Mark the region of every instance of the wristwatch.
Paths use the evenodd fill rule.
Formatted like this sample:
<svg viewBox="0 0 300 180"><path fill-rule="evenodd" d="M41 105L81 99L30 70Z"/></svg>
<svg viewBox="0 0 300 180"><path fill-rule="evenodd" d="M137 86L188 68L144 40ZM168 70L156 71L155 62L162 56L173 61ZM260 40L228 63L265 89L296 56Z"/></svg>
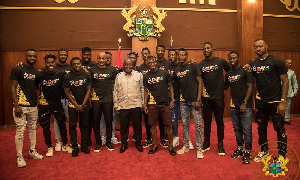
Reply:
<svg viewBox="0 0 300 180"><path fill-rule="evenodd" d="M282 102L286 102L286 100L284 99L279 100Z"/></svg>
<svg viewBox="0 0 300 180"><path fill-rule="evenodd" d="M247 105L247 101L243 100L243 102L242 103L246 105Z"/></svg>

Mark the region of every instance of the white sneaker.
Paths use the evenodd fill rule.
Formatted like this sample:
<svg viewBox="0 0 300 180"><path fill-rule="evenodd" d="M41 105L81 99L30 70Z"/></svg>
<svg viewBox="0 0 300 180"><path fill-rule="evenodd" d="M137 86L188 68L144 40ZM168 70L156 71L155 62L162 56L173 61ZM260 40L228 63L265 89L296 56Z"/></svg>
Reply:
<svg viewBox="0 0 300 180"><path fill-rule="evenodd" d="M39 154L36 150L32 150L32 152L30 152L31 150L29 152L29 156L33 158L34 159L39 159L39 160L43 159L43 156Z"/></svg>
<svg viewBox="0 0 300 180"><path fill-rule="evenodd" d="M179 145L179 137L174 136L173 141L173 147L175 147Z"/></svg>
<svg viewBox="0 0 300 180"><path fill-rule="evenodd" d="M203 151L200 149L198 149L197 152L197 158L199 159L203 159L204 157Z"/></svg>
<svg viewBox="0 0 300 180"><path fill-rule="evenodd" d="M65 152L72 153L72 149L73 150L70 146L66 144L66 145L62 147L62 151Z"/></svg>
<svg viewBox="0 0 300 180"><path fill-rule="evenodd" d="M263 158L264 159L267 158L269 154L267 151L261 151L263 152L259 152L257 156L253 159L255 162L261 162Z"/></svg>
<svg viewBox="0 0 300 180"><path fill-rule="evenodd" d="M194 149L194 147L191 141L189 141L189 149Z"/></svg>
<svg viewBox="0 0 300 180"><path fill-rule="evenodd" d="M106 144L106 137L104 136L101 137L102 143L102 145Z"/></svg>
<svg viewBox="0 0 300 180"><path fill-rule="evenodd" d="M189 148L184 146L179 150L178 149L177 154L183 154L189 151Z"/></svg>
<svg viewBox="0 0 300 180"><path fill-rule="evenodd" d="M17 164L19 168L24 167L28 166L27 165L23 157L24 156L18 156L17 159Z"/></svg>
<svg viewBox="0 0 300 180"><path fill-rule="evenodd" d="M48 147L48 152L46 154L47 157L52 157L53 155L53 148L51 146L49 149Z"/></svg>
<svg viewBox="0 0 300 180"><path fill-rule="evenodd" d="M61 142L58 142L57 144L56 142L55 151L61 151L62 147L62 146Z"/></svg>
<svg viewBox="0 0 300 180"><path fill-rule="evenodd" d="M111 139L111 142L114 144L119 144L120 143L114 135Z"/></svg>

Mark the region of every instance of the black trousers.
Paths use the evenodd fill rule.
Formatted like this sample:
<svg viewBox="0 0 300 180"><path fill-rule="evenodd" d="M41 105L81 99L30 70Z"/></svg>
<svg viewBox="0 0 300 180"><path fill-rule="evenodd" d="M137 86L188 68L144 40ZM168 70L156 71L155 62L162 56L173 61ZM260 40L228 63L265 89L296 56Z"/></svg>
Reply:
<svg viewBox="0 0 300 180"><path fill-rule="evenodd" d="M120 123L121 127L121 140L122 144L126 144L127 142L129 130L130 118L132 118L134 133L136 137L136 145L141 144L142 136L142 126L141 128L142 113L141 108L133 108L131 109L123 109L119 110Z"/></svg>
<svg viewBox="0 0 300 180"><path fill-rule="evenodd" d="M224 99L214 99L202 98L203 108L204 129L204 133L205 141L206 142L210 143L211 132L212 112L214 112L214 114L217 126L217 132L218 142L222 143L224 138L224 123L223 119L224 109Z"/></svg>
<svg viewBox="0 0 300 180"><path fill-rule="evenodd" d="M89 115L90 107L88 103L83 112L79 112L74 108L69 107L69 128L70 140L73 148L78 148L77 141L77 132L76 127L77 129L77 123L78 117L79 115L79 124L81 135L81 147L87 147L88 139L89 118Z"/></svg>
<svg viewBox="0 0 300 180"><path fill-rule="evenodd" d="M112 134L112 122L113 116L112 118L113 108L113 101L107 101L103 102L99 101L92 101L93 119L93 129L95 138L98 145L102 145L101 137L100 132L100 125L101 115L103 111L103 113L106 126L106 130L107 138L106 142L110 143L111 142Z"/></svg>
<svg viewBox="0 0 300 180"><path fill-rule="evenodd" d="M267 128L270 117L273 123L274 130L277 132L278 146L278 153L282 155L284 157L287 152L287 137L286 132L284 126L284 116L281 116L283 115L277 113L277 108L279 104L280 103L269 103L259 100L257 101L256 102L256 108L258 111L256 114L256 121L258 124L259 144L261 146L261 150L263 151L267 151L269 149L267 137Z"/></svg>
<svg viewBox="0 0 300 180"><path fill-rule="evenodd" d="M90 108L89 115L89 120L88 135L88 142L91 142L91 137L93 126L93 113L92 108Z"/></svg>
<svg viewBox="0 0 300 180"><path fill-rule="evenodd" d="M151 140L152 137L151 136L150 128L152 127L148 124L148 114L146 114L143 110L142 113L144 117L144 122L146 131L147 139L147 140Z"/></svg>
<svg viewBox="0 0 300 180"><path fill-rule="evenodd" d="M45 142L48 147L52 147L51 135L50 124L50 118L52 113L55 118L56 118L59 128L61 136L63 143L63 145L66 145L68 140L67 137L67 133L65 121L66 121L66 117L64 113L63 109L58 111L52 110L49 111L48 107L46 106L39 106L39 122L43 129L43 133L45 140Z"/></svg>

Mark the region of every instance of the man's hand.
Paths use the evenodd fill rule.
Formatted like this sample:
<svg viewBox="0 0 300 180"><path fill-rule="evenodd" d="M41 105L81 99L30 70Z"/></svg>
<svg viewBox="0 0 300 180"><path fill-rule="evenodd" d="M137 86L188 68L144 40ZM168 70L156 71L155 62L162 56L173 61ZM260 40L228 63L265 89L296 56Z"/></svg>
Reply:
<svg viewBox="0 0 300 180"><path fill-rule="evenodd" d="M19 62L14 66L19 67L23 67L23 62Z"/></svg>
<svg viewBox="0 0 300 180"><path fill-rule="evenodd" d="M282 115L286 114L285 113L286 106L286 102L281 101L278 106L277 109L277 113L281 114Z"/></svg>
<svg viewBox="0 0 300 180"><path fill-rule="evenodd" d="M293 97L296 97L297 94L295 93Z"/></svg>
<svg viewBox="0 0 300 180"><path fill-rule="evenodd" d="M120 111L116 108L114 108L115 113L118 114L119 112Z"/></svg>
<svg viewBox="0 0 300 180"><path fill-rule="evenodd" d="M144 106L144 111L147 115L148 114L148 110L147 106Z"/></svg>
<svg viewBox="0 0 300 180"><path fill-rule="evenodd" d="M174 108L174 100L171 100L170 103L170 107L169 105L170 109L172 109Z"/></svg>
<svg viewBox="0 0 300 180"><path fill-rule="evenodd" d="M202 102L200 101L196 101L194 108L194 109L198 111L201 107Z"/></svg>
<svg viewBox="0 0 300 180"><path fill-rule="evenodd" d="M240 111L241 113L245 113L246 109L246 104L242 103L240 107Z"/></svg>
<svg viewBox="0 0 300 180"><path fill-rule="evenodd" d="M19 118L22 116L23 112L20 106L15 106L15 116Z"/></svg>
<svg viewBox="0 0 300 180"><path fill-rule="evenodd" d="M84 106L82 105L78 105L76 106L75 106L77 111L82 112L84 111Z"/></svg>
<svg viewBox="0 0 300 180"><path fill-rule="evenodd" d="M248 72L252 72L252 69L250 65L248 64L246 64L242 67Z"/></svg>

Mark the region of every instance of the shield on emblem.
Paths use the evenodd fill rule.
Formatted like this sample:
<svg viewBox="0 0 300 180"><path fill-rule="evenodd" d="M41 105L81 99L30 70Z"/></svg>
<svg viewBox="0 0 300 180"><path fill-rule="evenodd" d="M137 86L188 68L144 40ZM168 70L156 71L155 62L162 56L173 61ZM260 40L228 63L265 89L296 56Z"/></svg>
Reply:
<svg viewBox="0 0 300 180"><path fill-rule="evenodd" d="M143 36L147 35L147 34L152 32L153 23L153 19L151 18L137 18L136 21L136 32L134 33L138 33L143 35Z"/></svg>

